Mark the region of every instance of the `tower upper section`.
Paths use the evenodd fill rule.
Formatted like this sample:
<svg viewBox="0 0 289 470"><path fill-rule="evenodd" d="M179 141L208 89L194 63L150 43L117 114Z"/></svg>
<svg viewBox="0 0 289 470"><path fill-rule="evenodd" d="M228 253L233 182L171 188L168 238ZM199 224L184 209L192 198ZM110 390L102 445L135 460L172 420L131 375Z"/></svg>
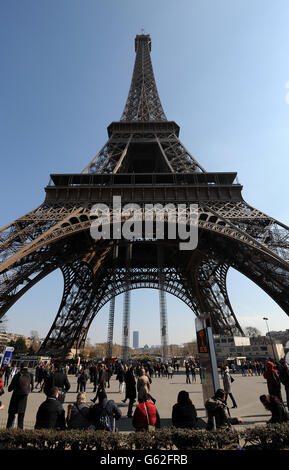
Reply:
<svg viewBox="0 0 289 470"><path fill-rule="evenodd" d="M132 79L128 96L123 113L121 117L121 121L165 121L167 120L161 104L156 85L153 70L150 53L151 49L151 40L150 35L141 34L136 36L135 41L135 47L136 55Z"/></svg>

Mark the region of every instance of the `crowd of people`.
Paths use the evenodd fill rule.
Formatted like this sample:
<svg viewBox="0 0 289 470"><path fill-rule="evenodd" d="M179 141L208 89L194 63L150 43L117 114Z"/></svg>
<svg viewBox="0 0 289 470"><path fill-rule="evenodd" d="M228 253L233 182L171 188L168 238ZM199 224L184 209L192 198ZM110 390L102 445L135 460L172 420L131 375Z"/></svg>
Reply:
<svg viewBox="0 0 289 470"><path fill-rule="evenodd" d="M28 371L27 363L22 363L19 371L14 363L0 370L0 396L6 386L12 393L8 409L7 428L15 427L17 418L17 426L23 429L28 397L32 391L44 392L46 398L37 410L36 416L35 429L88 429L112 431L116 429L116 421L122 417L122 412L119 406L107 396L111 378L114 374L118 384L119 394L125 393L123 403L128 402L127 415L136 431L141 431L159 428L161 421L152 390L152 379L163 377L172 378L174 373L179 371L179 363L166 364L159 362L137 363L128 365L117 362L109 364L103 363L63 364L56 362L51 364L47 362L39 363L35 370L35 376ZM268 424L288 421L288 414L282 398L281 387L283 383L288 407L289 403L289 370L287 362L283 360L276 364L269 359L262 367L253 369L258 376L260 369L267 382L268 394L260 395L260 402L272 414ZM215 394L206 401L207 423L206 428L210 430L243 423L241 418L232 418L227 401L229 396L232 402L232 408L237 408L237 404L232 392L233 375L236 371L230 364L224 364L221 369L223 388L216 390ZM196 409L187 391L181 390L178 394L177 401L172 408L172 425L181 428L196 429L200 426ZM63 406L66 394L71 388L68 374L74 374L77 378L76 400L74 404L69 404L66 414ZM185 365L186 384L196 381L197 370L201 374L199 364L189 360ZM86 398L86 387L88 382L93 386L94 397L89 404ZM248 370L251 375L252 364L241 366L242 373ZM0 401L0 411L4 407Z"/></svg>

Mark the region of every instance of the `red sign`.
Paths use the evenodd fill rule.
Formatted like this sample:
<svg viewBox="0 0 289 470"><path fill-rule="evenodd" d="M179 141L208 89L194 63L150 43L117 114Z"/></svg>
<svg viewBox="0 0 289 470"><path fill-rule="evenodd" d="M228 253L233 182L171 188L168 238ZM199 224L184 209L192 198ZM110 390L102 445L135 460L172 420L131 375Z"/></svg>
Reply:
<svg viewBox="0 0 289 470"><path fill-rule="evenodd" d="M204 329L197 331L197 339L198 349L199 353L207 353L209 352L207 339L206 330Z"/></svg>

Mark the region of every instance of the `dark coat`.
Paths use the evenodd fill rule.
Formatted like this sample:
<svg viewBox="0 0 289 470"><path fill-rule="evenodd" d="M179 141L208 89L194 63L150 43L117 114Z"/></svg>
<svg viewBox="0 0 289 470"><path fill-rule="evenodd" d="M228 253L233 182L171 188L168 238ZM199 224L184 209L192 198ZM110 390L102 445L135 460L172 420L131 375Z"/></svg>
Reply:
<svg viewBox="0 0 289 470"><path fill-rule="evenodd" d="M286 365L282 365L279 370L279 374L281 383L287 388L289 387L289 369Z"/></svg>
<svg viewBox="0 0 289 470"><path fill-rule="evenodd" d="M279 423L288 422L288 415L286 410L284 406L281 402L271 401L270 405L269 405L272 416L270 420L269 420L267 424Z"/></svg>
<svg viewBox="0 0 289 470"><path fill-rule="evenodd" d="M8 414L20 414L25 413L26 408L27 404L27 398L30 391L23 387L20 380L21 376L24 376L30 384L31 390L33 390L34 382L33 375L29 373L27 369L17 372L13 378L8 388L9 392L13 391L8 410Z"/></svg>
<svg viewBox="0 0 289 470"><path fill-rule="evenodd" d="M220 399L217 399L213 397L206 401L205 406L208 413L208 421L206 429L211 431L213 428L213 417L215 418L216 424L216 428L229 427L233 424L238 424L238 418L230 418L228 408L225 403L225 402Z"/></svg>
<svg viewBox="0 0 289 470"><path fill-rule="evenodd" d="M113 400L109 400L105 399L99 403L95 405L91 408L89 410L89 420L91 424L96 425L98 422L99 417L103 409L104 410L105 409L107 414L110 416L112 422L113 417L117 420L121 418L122 414L120 410L117 406Z"/></svg>
<svg viewBox="0 0 289 470"><path fill-rule="evenodd" d="M67 422L69 430L70 429L84 429L88 428L89 424L89 415L90 409L88 405L84 403L75 403L72 408L71 410L71 414L70 418Z"/></svg>
<svg viewBox="0 0 289 470"><path fill-rule="evenodd" d="M133 372L129 371L125 374L126 392L126 398L131 399L135 399L136 397L136 382Z"/></svg>
<svg viewBox="0 0 289 470"><path fill-rule="evenodd" d="M186 404L182 405L177 403L173 406L172 415L172 420L173 426L180 428L196 428L197 426L197 413L194 405L192 404Z"/></svg>
<svg viewBox="0 0 289 470"><path fill-rule="evenodd" d="M65 412L61 403L56 398L52 397L48 397L45 402L42 403L39 408L36 416L36 420L35 429L62 429L62 430L66 428L65 421Z"/></svg>
<svg viewBox="0 0 289 470"><path fill-rule="evenodd" d="M64 391L67 392L70 388L70 383L68 379L66 374L60 371L56 371L49 376L48 376L45 382L44 391L45 395L49 395L51 388L55 386L59 388L60 391Z"/></svg>

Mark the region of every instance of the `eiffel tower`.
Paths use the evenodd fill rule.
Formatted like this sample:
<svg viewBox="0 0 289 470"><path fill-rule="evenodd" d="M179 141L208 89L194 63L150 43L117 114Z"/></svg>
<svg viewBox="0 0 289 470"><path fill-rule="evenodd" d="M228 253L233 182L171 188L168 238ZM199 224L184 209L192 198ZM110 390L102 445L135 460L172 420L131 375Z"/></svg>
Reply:
<svg viewBox="0 0 289 470"><path fill-rule="evenodd" d="M129 94L120 120L107 126L108 140L88 166L80 174L52 174L44 202L38 207L0 230L0 318L4 315L15 302L33 286L56 269L61 269L64 280L63 296L55 319L40 349L40 353L63 355L73 347L79 348L84 345L90 325L101 308L118 294L139 288L154 288L173 294L187 304L196 316L209 312L214 334L244 335L230 302L226 284L228 269L233 267L263 289L289 315L289 227L244 202L236 172L207 172L179 140L179 126L173 121L168 121L162 107L155 82L151 59L151 37L145 33L135 37L136 56ZM143 218L145 204L185 204L185 215L189 210L189 204L198 204L198 246L191 251L179 249L179 240L161 239L154 236L128 240L123 237L96 240L91 237L90 229L95 217L91 208L101 202L109 207L109 220L113 219L113 196L121 196L123 204L138 203Z"/></svg>

